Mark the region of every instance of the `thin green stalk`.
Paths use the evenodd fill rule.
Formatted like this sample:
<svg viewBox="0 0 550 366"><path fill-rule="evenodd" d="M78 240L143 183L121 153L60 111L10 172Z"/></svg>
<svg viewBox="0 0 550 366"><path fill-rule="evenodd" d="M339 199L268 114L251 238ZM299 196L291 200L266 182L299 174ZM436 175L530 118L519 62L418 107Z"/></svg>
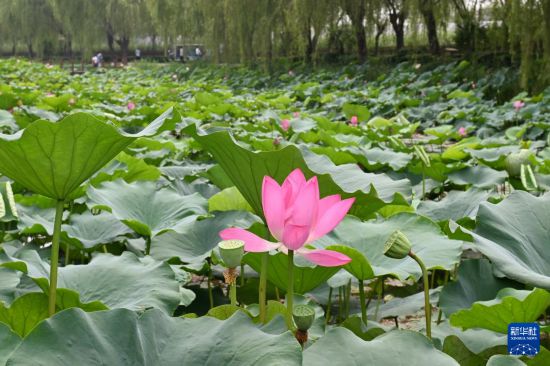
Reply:
<svg viewBox="0 0 550 366"><path fill-rule="evenodd" d="M151 238L150 236L146 236L146 246L145 255L149 255L150 254L151 244Z"/></svg>
<svg viewBox="0 0 550 366"><path fill-rule="evenodd" d="M435 284L435 282L436 270L434 269L433 268L432 273L430 287L430 288L434 288Z"/></svg>
<svg viewBox="0 0 550 366"><path fill-rule="evenodd" d="M245 283L245 278L244 263L241 263L240 268L240 286L243 287Z"/></svg>
<svg viewBox="0 0 550 366"><path fill-rule="evenodd" d="M440 306L439 307L437 322L438 326L441 322L442 318L442 310ZM446 285L448 281L450 276L450 272L448 271L445 272L444 282L444 286Z"/></svg>
<svg viewBox="0 0 550 366"><path fill-rule="evenodd" d="M345 318L344 320L348 318L349 317L350 309L351 291L351 279L350 279L345 289L346 291L346 303L345 314Z"/></svg>
<svg viewBox="0 0 550 366"><path fill-rule="evenodd" d="M425 173L425 168L423 164L422 166L422 200L425 200L426 196L426 190Z"/></svg>
<svg viewBox="0 0 550 366"><path fill-rule="evenodd" d="M55 314L56 302L57 275L58 273L59 245L64 204L64 200L58 200L57 202L52 243L51 256L50 280L49 291L49 316L53 316Z"/></svg>
<svg viewBox="0 0 550 366"><path fill-rule="evenodd" d="M262 256L261 261L260 277L259 288L259 294L260 322L263 324L266 320L266 314L267 310L266 305L267 280L267 273L269 254L270 253L266 252L261 255Z"/></svg>
<svg viewBox="0 0 550 366"><path fill-rule="evenodd" d="M426 334L429 339L431 339L431 306L429 300L429 288L428 273L426 268L422 260L415 254L411 251L408 255L417 262L421 269L423 277L424 294L425 300L425 307L426 329Z"/></svg>
<svg viewBox="0 0 550 366"><path fill-rule="evenodd" d="M236 283L233 283L229 285L230 287L230 301L231 305L236 306L237 306L237 298L236 287Z"/></svg>
<svg viewBox="0 0 550 366"><path fill-rule="evenodd" d="M379 278L378 280L377 287L377 301L375 310L375 314L374 316L375 320L378 319L378 314L380 305L383 298L383 289L384 283L383 278Z"/></svg>
<svg viewBox="0 0 550 366"><path fill-rule="evenodd" d="M65 266L67 266L69 264L69 260L70 248L69 244L66 245L65 258Z"/></svg>
<svg viewBox="0 0 550 366"><path fill-rule="evenodd" d="M328 325L329 320L330 320L331 313L332 299L332 295L333 289L331 286L329 289L329 292L327 304L327 308L325 316L325 326Z"/></svg>
<svg viewBox="0 0 550 366"><path fill-rule="evenodd" d="M359 295L360 299L361 311L362 320L365 325L367 325L367 315L366 300L364 286L364 281L362 280L358 280L359 284Z"/></svg>
<svg viewBox="0 0 550 366"><path fill-rule="evenodd" d="M293 291L294 285L294 250L288 250L288 280L286 297L287 309L287 321L289 329L293 331L294 330L293 319L293 303L294 289Z"/></svg>
<svg viewBox="0 0 550 366"><path fill-rule="evenodd" d="M280 295L278 287L275 286L275 292L276 300L279 301L280 299Z"/></svg>
<svg viewBox="0 0 550 366"><path fill-rule="evenodd" d="M341 285L338 289L338 312L337 323L340 323L342 319L343 305L343 289Z"/></svg>
<svg viewBox="0 0 550 366"><path fill-rule="evenodd" d="M212 271L213 270L209 269L207 283L208 288L209 304L211 310L214 306L213 293L211 282L212 278Z"/></svg>

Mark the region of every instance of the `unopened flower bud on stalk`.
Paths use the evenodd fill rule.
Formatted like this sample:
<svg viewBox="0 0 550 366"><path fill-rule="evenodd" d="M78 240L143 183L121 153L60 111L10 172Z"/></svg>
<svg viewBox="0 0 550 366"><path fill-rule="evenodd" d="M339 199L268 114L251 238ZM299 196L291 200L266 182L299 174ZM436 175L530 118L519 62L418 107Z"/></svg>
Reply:
<svg viewBox="0 0 550 366"><path fill-rule="evenodd" d="M408 256L411 250L411 244L405 234L398 230L395 230L390 236L387 240L384 246L384 255L388 257L396 259L400 259L404 258Z"/></svg>

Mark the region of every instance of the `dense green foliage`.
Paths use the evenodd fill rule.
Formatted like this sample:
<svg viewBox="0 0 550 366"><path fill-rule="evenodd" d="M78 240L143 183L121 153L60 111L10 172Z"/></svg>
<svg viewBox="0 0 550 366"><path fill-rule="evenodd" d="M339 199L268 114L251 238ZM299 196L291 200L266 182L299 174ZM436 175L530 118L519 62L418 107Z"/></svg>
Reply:
<svg viewBox="0 0 550 366"><path fill-rule="evenodd" d="M325 362L337 365L392 364L405 354L412 365L548 364L548 344L543 342L540 354L531 359L506 356L506 324L516 321L538 321L545 327L544 313L550 304L549 236L550 187L550 88L534 95L513 93L517 72L512 69L488 69L462 61L436 67L405 63L373 78L370 65L270 77L247 68L145 64L116 69L93 69L79 76L44 64L13 59L0 62L0 217L0 364L225 365L316 365ZM281 182L295 167L318 179L322 197L334 194L356 198L349 214L332 232L314 242L314 246L346 253L353 261L342 267L319 267L300 257L294 260L294 304L310 304L316 315L303 350L287 328L282 298L287 288L288 257L283 253L269 253L266 324L259 320L257 271L261 268L262 254L246 253L244 273L236 282L238 307L229 304L218 247L220 230L234 226L246 228L269 240L262 216L262 179L266 174ZM434 308L431 340L424 336L420 267L410 258L395 259L383 256L385 241L398 228L430 271L429 301ZM53 262L59 264L54 316L47 315L51 292L49 276ZM53 257L51 247L59 201L66 214L58 216L60 257ZM363 320L356 295L364 291L370 298Z"/></svg>
<svg viewBox="0 0 550 366"><path fill-rule="evenodd" d="M24 49L29 56L61 54L68 56L77 51L87 61L96 50L107 50L126 59L130 49L136 47L153 49L158 54L178 45L191 44L203 44L208 58L216 62L262 64L271 71L274 60L303 60L308 63L354 57L361 63L378 53L381 44L395 49L398 56L402 57L408 48L424 47L434 54L440 54L447 45L456 48L468 57L517 64L521 69L521 85L523 89L539 87L549 82L550 68L550 0L336 0L132 0L0 0L0 44L6 53Z"/></svg>

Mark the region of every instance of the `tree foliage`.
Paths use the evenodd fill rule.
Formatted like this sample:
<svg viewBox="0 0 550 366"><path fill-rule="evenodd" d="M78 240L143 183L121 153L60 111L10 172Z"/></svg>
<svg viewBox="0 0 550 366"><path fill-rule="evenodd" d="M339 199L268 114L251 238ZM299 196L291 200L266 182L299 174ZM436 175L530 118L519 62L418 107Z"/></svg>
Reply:
<svg viewBox="0 0 550 366"><path fill-rule="evenodd" d="M152 49L161 44L165 52L174 46L188 44L203 44L210 58L216 62L260 63L270 69L275 58L301 59L307 63L313 64L325 54L352 55L360 62L366 61L370 55L378 53L381 39L393 40L395 49L401 53L422 40L424 48L434 54L440 54L453 38L451 45L473 56L478 51L490 51L507 55L512 62L520 66L522 87L527 87L534 80L549 82L550 76L550 0L273 0L0 0L0 46L13 52L23 49L30 56L56 52L69 55L75 51L87 58L98 49L108 48L126 58L130 48L148 44Z"/></svg>

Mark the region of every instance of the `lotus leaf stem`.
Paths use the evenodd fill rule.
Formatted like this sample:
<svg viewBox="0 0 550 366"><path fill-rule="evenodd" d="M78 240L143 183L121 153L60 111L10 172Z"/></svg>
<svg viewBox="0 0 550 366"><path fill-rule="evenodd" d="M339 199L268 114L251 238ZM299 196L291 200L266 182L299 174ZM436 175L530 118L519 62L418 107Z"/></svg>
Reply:
<svg viewBox="0 0 550 366"><path fill-rule="evenodd" d="M431 306L429 300L429 286L428 273L426 268L422 260L415 254L411 251L408 255L417 262L421 269L423 277L424 296L425 300L425 311L426 333L427 337L431 340Z"/></svg>
<svg viewBox="0 0 550 366"><path fill-rule="evenodd" d="M266 252L261 254L261 267L260 272L259 293L259 297L260 319L260 323L264 324L266 320L266 314L267 310L266 305L267 280L267 273L269 254L270 253Z"/></svg>
<svg viewBox="0 0 550 366"><path fill-rule="evenodd" d="M48 305L49 316L53 316L55 314L56 306L56 295L58 272L59 250L59 246L61 230L62 219L64 206L64 200L58 200L56 206L52 244L51 253L50 281L49 286L49 307Z"/></svg>
<svg viewBox="0 0 550 366"><path fill-rule="evenodd" d="M288 282L286 295L287 311L287 320L289 329L293 331L294 330L293 321L293 308L294 286L294 250L288 250Z"/></svg>
<svg viewBox="0 0 550 366"><path fill-rule="evenodd" d="M358 280L359 284L359 293L361 309L361 314L362 320L365 325L367 325L367 316L366 299L364 285L364 281L362 280Z"/></svg>

